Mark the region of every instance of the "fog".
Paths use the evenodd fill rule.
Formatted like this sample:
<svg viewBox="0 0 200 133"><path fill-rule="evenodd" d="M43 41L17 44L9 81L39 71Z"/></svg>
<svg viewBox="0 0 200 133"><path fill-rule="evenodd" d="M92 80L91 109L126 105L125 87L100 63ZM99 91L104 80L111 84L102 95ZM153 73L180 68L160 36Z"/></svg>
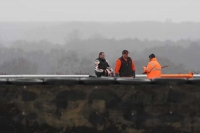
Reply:
<svg viewBox="0 0 200 133"><path fill-rule="evenodd" d="M58 44L63 44L67 42L67 38L69 34L75 31L80 33L79 34L80 39L85 39L94 38L95 36L99 37L103 37L107 38L112 39L112 38L118 40L128 38L137 38L141 40L158 40L162 41L169 40L175 41L183 39L195 40L199 39L200 27L200 22L188 22L174 23L170 21L163 22L149 21L144 21L142 22L0 22L0 40L4 42L5 45L9 45L11 41L21 40L34 41L47 40L53 43Z"/></svg>
<svg viewBox="0 0 200 133"><path fill-rule="evenodd" d="M154 53L162 65L169 65L168 68L163 69L162 73L188 73L191 71L198 73L200 63L197 61L200 56L200 42L198 35L200 32L200 23L196 23L192 22L188 23L156 22L118 22L114 23L102 22L4 22L0 24L1 29L0 31L1 35L0 50L0 72L3 74L94 74L94 61L98 56L99 52L105 52L108 61L112 68L115 68L115 62L122 54L122 50L126 49L130 52L129 56L134 60L136 67L136 74L142 74L142 66L146 65L148 61L148 55Z"/></svg>
<svg viewBox="0 0 200 133"><path fill-rule="evenodd" d="M58 0L60 1L52 0L20 0L16 1L6 0L1 0L0 8L1 10L0 14L1 18L0 21L95 21L99 21L103 22L107 21L127 21L125 22L134 21L165 21L166 19L170 19L176 22L191 21L195 22L199 22L200 18L197 16L200 11L199 6L199 0L164 0L166 1L160 0L153 0L149 1L145 0L128 0L124 1L120 0L99 0L101 1L87 0L82 1L80 0Z"/></svg>

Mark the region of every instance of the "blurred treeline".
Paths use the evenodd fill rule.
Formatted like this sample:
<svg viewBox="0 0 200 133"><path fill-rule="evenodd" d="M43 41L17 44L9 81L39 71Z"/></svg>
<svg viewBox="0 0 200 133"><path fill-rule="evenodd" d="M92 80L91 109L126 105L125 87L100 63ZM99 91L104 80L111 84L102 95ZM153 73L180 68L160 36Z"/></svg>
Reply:
<svg viewBox="0 0 200 133"><path fill-rule="evenodd" d="M184 39L176 41L166 40L167 41L149 40L142 40L135 38L116 39L108 38L99 34L96 34L86 39L82 39L80 31L74 30L66 36L65 40L65 44L55 44L47 40L33 41L20 40L13 42L9 46L5 46L1 41L0 44L0 73L3 74L94 74L94 61L98 56L99 52L105 52L106 58L109 62L112 68L116 67L115 66L115 62L121 55L122 50L126 49L130 52L129 56L134 60L136 67L136 73L141 75L142 71L142 66L146 66L148 62L148 58L149 54L154 53L161 65L169 65L169 67L163 69L162 73L187 73L191 71L198 73L200 65L199 59L200 55L200 40L195 40Z"/></svg>

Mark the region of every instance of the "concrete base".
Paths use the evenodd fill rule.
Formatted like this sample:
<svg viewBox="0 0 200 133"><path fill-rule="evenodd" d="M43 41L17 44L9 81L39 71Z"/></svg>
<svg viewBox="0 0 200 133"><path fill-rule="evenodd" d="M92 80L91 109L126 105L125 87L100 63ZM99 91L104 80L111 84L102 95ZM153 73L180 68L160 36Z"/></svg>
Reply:
<svg viewBox="0 0 200 133"><path fill-rule="evenodd" d="M21 85L10 85L0 86L0 132L3 133L78 133L195 133L200 132L200 85L191 85L185 84L179 85L171 83L173 84L161 85L138 85L134 86L130 85L74 85L70 86L48 85L31 85L27 86Z"/></svg>

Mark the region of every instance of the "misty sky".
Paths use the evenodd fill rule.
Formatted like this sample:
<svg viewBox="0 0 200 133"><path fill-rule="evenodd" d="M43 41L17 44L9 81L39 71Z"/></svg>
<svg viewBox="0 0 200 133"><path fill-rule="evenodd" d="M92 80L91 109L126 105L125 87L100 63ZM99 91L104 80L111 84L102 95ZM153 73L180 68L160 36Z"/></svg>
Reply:
<svg viewBox="0 0 200 133"><path fill-rule="evenodd" d="M196 0L97 0L38 0L0 0L0 21L147 21L162 21L171 20L174 22L191 21L200 22L199 14L200 10L199 5L200 5L200 1Z"/></svg>

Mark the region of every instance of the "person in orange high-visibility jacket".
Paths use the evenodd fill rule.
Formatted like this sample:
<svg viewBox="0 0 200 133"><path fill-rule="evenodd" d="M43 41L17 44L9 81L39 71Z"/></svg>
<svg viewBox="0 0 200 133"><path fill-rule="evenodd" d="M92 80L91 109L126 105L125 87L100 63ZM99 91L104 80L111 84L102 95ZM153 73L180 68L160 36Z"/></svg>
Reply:
<svg viewBox="0 0 200 133"><path fill-rule="evenodd" d="M123 50L122 53L122 57L121 57L116 61L115 72L115 76L117 77L121 76L119 77L131 77L135 78L135 66L133 61L129 56L128 58L128 53L130 53L126 50Z"/></svg>
<svg viewBox="0 0 200 133"><path fill-rule="evenodd" d="M148 75L147 76L148 79L159 78L161 77L161 66L157 60L154 54L150 54L152 55L149 55L149 62L147 66L145 67L143 67L144 73Z"/></svg>

